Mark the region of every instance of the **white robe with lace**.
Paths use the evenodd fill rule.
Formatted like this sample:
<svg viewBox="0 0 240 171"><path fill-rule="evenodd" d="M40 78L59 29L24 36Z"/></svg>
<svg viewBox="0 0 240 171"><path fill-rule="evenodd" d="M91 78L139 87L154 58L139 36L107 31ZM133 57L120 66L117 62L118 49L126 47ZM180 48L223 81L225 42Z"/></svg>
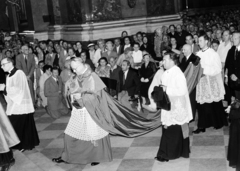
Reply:
<svg viewBox="0 0 240 171"><path fill-rule="evenodd" d="M203 72L204 76L202 77L197 85L196 92L196 99L198 103L202 104L207 103L218 102L223 99L224 99L225 91L224 87L221 73L222 67L221 60L218 54L212 49L210 48L205 51L200 51L196 54L201 58L201 65L203 69Z"/></svg>
<svg viewBox="0 0 240 171"><path fill-rule="evenodd" d="M170 100L171 104L171 109L170 111L162 110L161 117L162 124L167 126L176 125L182 125L186 123L189 123L190 120L192 120L192 114L191 105L190 103L188 91L186 79L182 71L177 66L173 66L173 67L165 71L162 76L162 85L166 86L166 92Z"/></svg>
<svg viewBox="0 0 240 171"><path fill-rule="evenodd" d="M34 112L34 109L32 100L28 84L26 76L23 71L19 70L17 70L15 74L10 77L8 76L6 80L6 90L7 94L5 97L7 104L7 112L6 110L7 115L13 115L11 114L18 115L25 114L29 114Z"/></svg>

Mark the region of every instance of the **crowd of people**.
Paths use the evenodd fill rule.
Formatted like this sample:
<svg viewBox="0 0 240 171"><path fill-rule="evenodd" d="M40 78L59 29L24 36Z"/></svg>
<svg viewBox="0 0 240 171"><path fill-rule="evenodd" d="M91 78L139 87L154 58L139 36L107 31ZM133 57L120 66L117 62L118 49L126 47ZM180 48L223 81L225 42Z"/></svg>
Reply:
<svg viewBox="0 0 240 171"><path fill-rule="evenodd" d="M230 11L214 12L203 14L199 14L192 16L183 15L183 25L162 26L156 29L154 34L139 32L131 36L124 30L120 37L110 40L100 39L95 42L89 42L85 49L80 41L74 42L52 40L27 42L25 37L17 34L11 36L7 33L0 33L1 51L0 55L1 59L0 88L3 92L7 103L6 113L10 122L5 123L10 130L14 129L16 133L12 135L15 141L4 150L0 152L0 167L7 169L14 163L12 149L25 150L30 150L39 144L35 123L33 118L35 109L42 106L51 117L58 118L64 115L72 114L65 132L64 143L64 149L61 156L52 160L57 163L72 163L97 165L101 162L112 161L112 155L109 134L131 137L139 136L163 125L163 132L158 152L155 159L161 162L165 162L182 157L188 158L190 152L188 123L196 120L198 128L192 132L197 135L211 127L219 129L230 124L230 137L227 157L230 166L240 170L240 123L239 95L240 87L240 52L240 26L239 9ZM171 109L164 109L159 102L166 93L171 104ZM103 82L104 79L115 80L116 88L110 91ZM147 119L137 112L149 111L154 113ZM27 138L22 132L27 130L30 131ZM137 101L138 105L134 105Z"/></svg>

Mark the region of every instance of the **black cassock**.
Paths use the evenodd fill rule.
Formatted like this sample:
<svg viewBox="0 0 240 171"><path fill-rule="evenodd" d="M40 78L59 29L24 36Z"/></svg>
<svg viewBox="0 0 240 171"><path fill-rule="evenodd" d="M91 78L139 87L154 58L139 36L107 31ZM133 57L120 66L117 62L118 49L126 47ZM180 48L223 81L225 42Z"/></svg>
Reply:
<svg viewBox="0 0 240 171"><path fill-rule="evenodd" d="M227 158L229 162L229 166L239 169L240 169L240 110L239 105L240 107L240 103L239 101L237 102L235 102L234 106L233 103L231 109L229 116L231 124L230 123L229 134L229 138L228 153ZM237 105L239 106L237 107L236 105ZM237 103L239 104L235 104ZM236 107L234 107L235 105Z"/></svg>

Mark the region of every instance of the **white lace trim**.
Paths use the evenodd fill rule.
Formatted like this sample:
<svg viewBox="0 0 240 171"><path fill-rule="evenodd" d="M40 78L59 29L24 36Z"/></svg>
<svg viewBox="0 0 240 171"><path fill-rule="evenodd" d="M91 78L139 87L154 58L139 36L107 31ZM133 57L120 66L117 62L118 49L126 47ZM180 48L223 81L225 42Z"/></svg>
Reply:
<svg viewBox="0 0 240 171"><path fill-rule="evenodd" d="M196 93L196 98L197 102L201 104L206 103L218 102L223 99L224 99L225 91L221 75L221 73L214 76L205 76L201 78L197 86Z"/></svg>
<svg viewBox="0 0 240 171"><path fill-rule="evenodd" d="M108 132L107 132L97 125L91 117L86 108L85 107L81 109L79 109L73 108L70 119L66 128L65 133L66 134L74 138L85 141L92 141L93 144L97 144L96 143L95 141L103 138L108 135Z"/></svg>
<svg viewBox="0 0 240 171"><path fill-rule="evenodd" d="M190 102L187 95L186 97L185 95L183 96L169 96L171 103L171 110L169 111L162 110L162 114L161 118L162 124L167 126L174 125L183 125L184 123L188 123L191 119L192 121L192 116Z"/></svg>

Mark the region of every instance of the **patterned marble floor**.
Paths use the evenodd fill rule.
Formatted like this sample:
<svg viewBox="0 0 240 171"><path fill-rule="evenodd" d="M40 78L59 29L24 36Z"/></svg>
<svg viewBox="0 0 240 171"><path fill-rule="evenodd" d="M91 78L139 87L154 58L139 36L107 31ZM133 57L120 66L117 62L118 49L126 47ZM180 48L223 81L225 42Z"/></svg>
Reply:
<svg viewBox="0 0 240 171"><path fill-rule="evenodd" d="M191 145L191 155L189 159L182 158L163 163L155 161L154 158L157 152L161 136L161 128L138 138L126 138L111 136L111 142L114 161L107 163L102 163L99 165L93 167L89 165L61 164L56 164L51 161L52 157L57 157L61 155L63 144L63 132L69 119L69 116L62 117L56 120L49 117L42 108L35 112L35 119L40 139L40 145L35 149L31 151L27 151L22 153L18 151L14 151L16 162L14 166L9 170L14 171L234 171L234 169L228 167L228 163L226 159L226 155L228 142L228 127L218 130L208 129L205 133L198 135L190 135ZM190 131L194 130L194 122L190 126Z"/></svg>

